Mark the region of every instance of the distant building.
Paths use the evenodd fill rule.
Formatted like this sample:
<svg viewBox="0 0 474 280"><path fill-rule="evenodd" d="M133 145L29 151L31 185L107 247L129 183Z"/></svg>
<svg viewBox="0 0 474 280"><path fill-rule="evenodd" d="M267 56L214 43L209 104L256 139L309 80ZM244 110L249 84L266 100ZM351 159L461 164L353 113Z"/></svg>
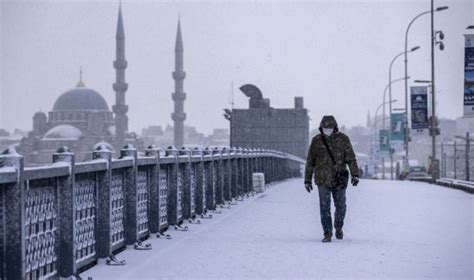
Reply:
<svg viewBox="0 0 474 280"><path fill-rule="evenodd" d="M229 146L230 142L230 134L229 129L214 129L212 133L207 137L206 142L206 146Z"/></svg>
<svg viewBox="0 0 474 280"><path fill-rule="evenodd" d="M163 131L162 126L151 126L142 130L142 138L145 146L153 144L159 147L166 147L174 144L175 129L172 125L167 125ZM209 141L207 137L202 133L198 131L195 127L189 126L183 126L183 140L185 145L198 146L207 146ZM228 142L228 135L227 137L227 144Z"/></svg>
<svg viewBox="0 0 474 280"><path fill-rule="evenodd" d="M142 136L147 137L156 137L161 136L164 134L163 130L161 126L150 126L146 128L143 128L142 131Z"/></svg>
<svg viewBox="0 0 474 280"><path fill-rule="evenodd" d="M295 97L295 107L287 109L277 109L270 107L270 99L264 99L262 94L258 88L253 85L244 85L240 89L249 98L249 109L240 109L226 110L225 116L230 122L230 145L234 147L271 149L284 152L305 158L307 152L309 140L309 118L307 109L303 108L303 97Z"/></svg>

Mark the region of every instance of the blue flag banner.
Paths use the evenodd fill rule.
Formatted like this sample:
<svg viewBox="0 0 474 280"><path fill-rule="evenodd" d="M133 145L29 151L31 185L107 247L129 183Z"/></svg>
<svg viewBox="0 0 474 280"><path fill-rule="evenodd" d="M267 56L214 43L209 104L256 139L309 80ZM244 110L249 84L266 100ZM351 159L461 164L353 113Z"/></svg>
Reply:
<svg viewBox="0 0 474 280"><path fill-rule="evenodd" d="M464 117L474 117L474 34L465 35L465 55L464 76Z"/></svg>
<svg viewBox="0 0 474 280"><path fill-rule="evenodd" d="M428 86L413 86L410 88L411 98L411 123L412 129L417 130L427 129L429 127L428 118Z"/></svg>
<svg viewBox="0 0 474 280"><path fill-rule="evenodd" d="M389 145L389 130L385 129L383 129L379 131L379 141L380 145L379 147L380 151L389 151L390 146Z"/></svg>
<svg viewBox="0 0 474 280"><path fill-rule="evenodd" d="M405 113L392 113L391 116L391 125L392 135L391 140L394 141L404 141L405 135Z"/></svg>

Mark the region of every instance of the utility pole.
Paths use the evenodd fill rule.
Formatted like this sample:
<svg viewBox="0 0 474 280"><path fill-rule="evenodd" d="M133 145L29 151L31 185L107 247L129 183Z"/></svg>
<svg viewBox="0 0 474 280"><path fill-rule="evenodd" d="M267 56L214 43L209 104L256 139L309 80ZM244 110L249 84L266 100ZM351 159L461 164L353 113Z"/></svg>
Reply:
<svg viewBox="0 0 474 280"><path fill-rule="evenodd" d="M465 179L466 181L470 181L470 170L469 165L470 141L474 140L473 138L470 138L469 132L467 132L465 137L461 136L455 136L455 137L466 141L465 150Z"/></svg>
<svg viewBox="0 0 474 280"><path fill-rule="evenodd" d="M456 141L454 141L454 179L457 179L457 152Z"/></svg>
<svg viewBox="0 0 474 280"><path fill-rule="evenodd" d="M436 164L436 130L435 132L436 126L435 127L436 118L435 109L436 105L435 98L435 57L434 52L435 42L434 19L434 0L431 0L431 68L432 102L431 106L432 106L432 116L431 120L432 136L432 166L435 170L432 170L432 177L435 181L439 177L438 170L439 165Z"/></svg>
<svg viewBox="0 0 474 280"><path fill-rule="evenodd" d="M470 174L469 161L470 143L469 132L467 132L466 135L466 181L470 181Z"/></svg>
<svg viewBox="0 0 474 280"><path fill-rule="evenodd" d="M442 141L441 146L441 168L440 173L442 177L446 177L445 173L446 171L446 166L444 150L444 144Z"/></svg>

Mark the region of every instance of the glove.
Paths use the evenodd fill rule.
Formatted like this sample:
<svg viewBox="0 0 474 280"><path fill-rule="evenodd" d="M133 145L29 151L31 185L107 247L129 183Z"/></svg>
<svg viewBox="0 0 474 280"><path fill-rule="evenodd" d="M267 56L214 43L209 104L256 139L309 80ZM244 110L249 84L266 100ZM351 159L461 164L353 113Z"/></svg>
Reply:
<svg viewBox="0 0 474 280"><path fill-rule="evenodd" d="M359 178L355 176L351 178L351 183L353 186L357 186L359 182Z"/></svg>
<svg viewBox="0 0 474 280"><path fill-rule="evenodd" d="M309 194L311 191L312 190L313 190L312 184L307 182L306 184L305 182L305 187Z"/></svg>

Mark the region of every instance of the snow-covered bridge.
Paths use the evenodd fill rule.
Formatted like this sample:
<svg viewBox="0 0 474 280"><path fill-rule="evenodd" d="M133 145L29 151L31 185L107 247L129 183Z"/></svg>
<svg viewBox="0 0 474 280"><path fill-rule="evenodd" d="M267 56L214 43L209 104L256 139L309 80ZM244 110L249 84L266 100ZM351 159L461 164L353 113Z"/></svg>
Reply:
<svg viewBox="0 0 474 280"><path fill-rule="evenodd" d="M315 192L308 194L304 189L302 179L295 179L274 185L264 193L250 198L215 215L212 220L202 220L202 224L189 224L189 232L170 231L173 238L169 240L152 237L149 241L154 249L147 251L137 251L129 248L117 256L128 263L124 266L108 266L100 259L99 264L81 274L84 278L103 279L275 279L371 278L375 279L388 278L474 279L473 267L474 211L473 196L467 193L421 182L410 182L362 180L358 187L349 187L347 193L348 212L346 218L344 240L334 240L330 243L321 243L322 234L319 218L318 196Z"/></svg>

